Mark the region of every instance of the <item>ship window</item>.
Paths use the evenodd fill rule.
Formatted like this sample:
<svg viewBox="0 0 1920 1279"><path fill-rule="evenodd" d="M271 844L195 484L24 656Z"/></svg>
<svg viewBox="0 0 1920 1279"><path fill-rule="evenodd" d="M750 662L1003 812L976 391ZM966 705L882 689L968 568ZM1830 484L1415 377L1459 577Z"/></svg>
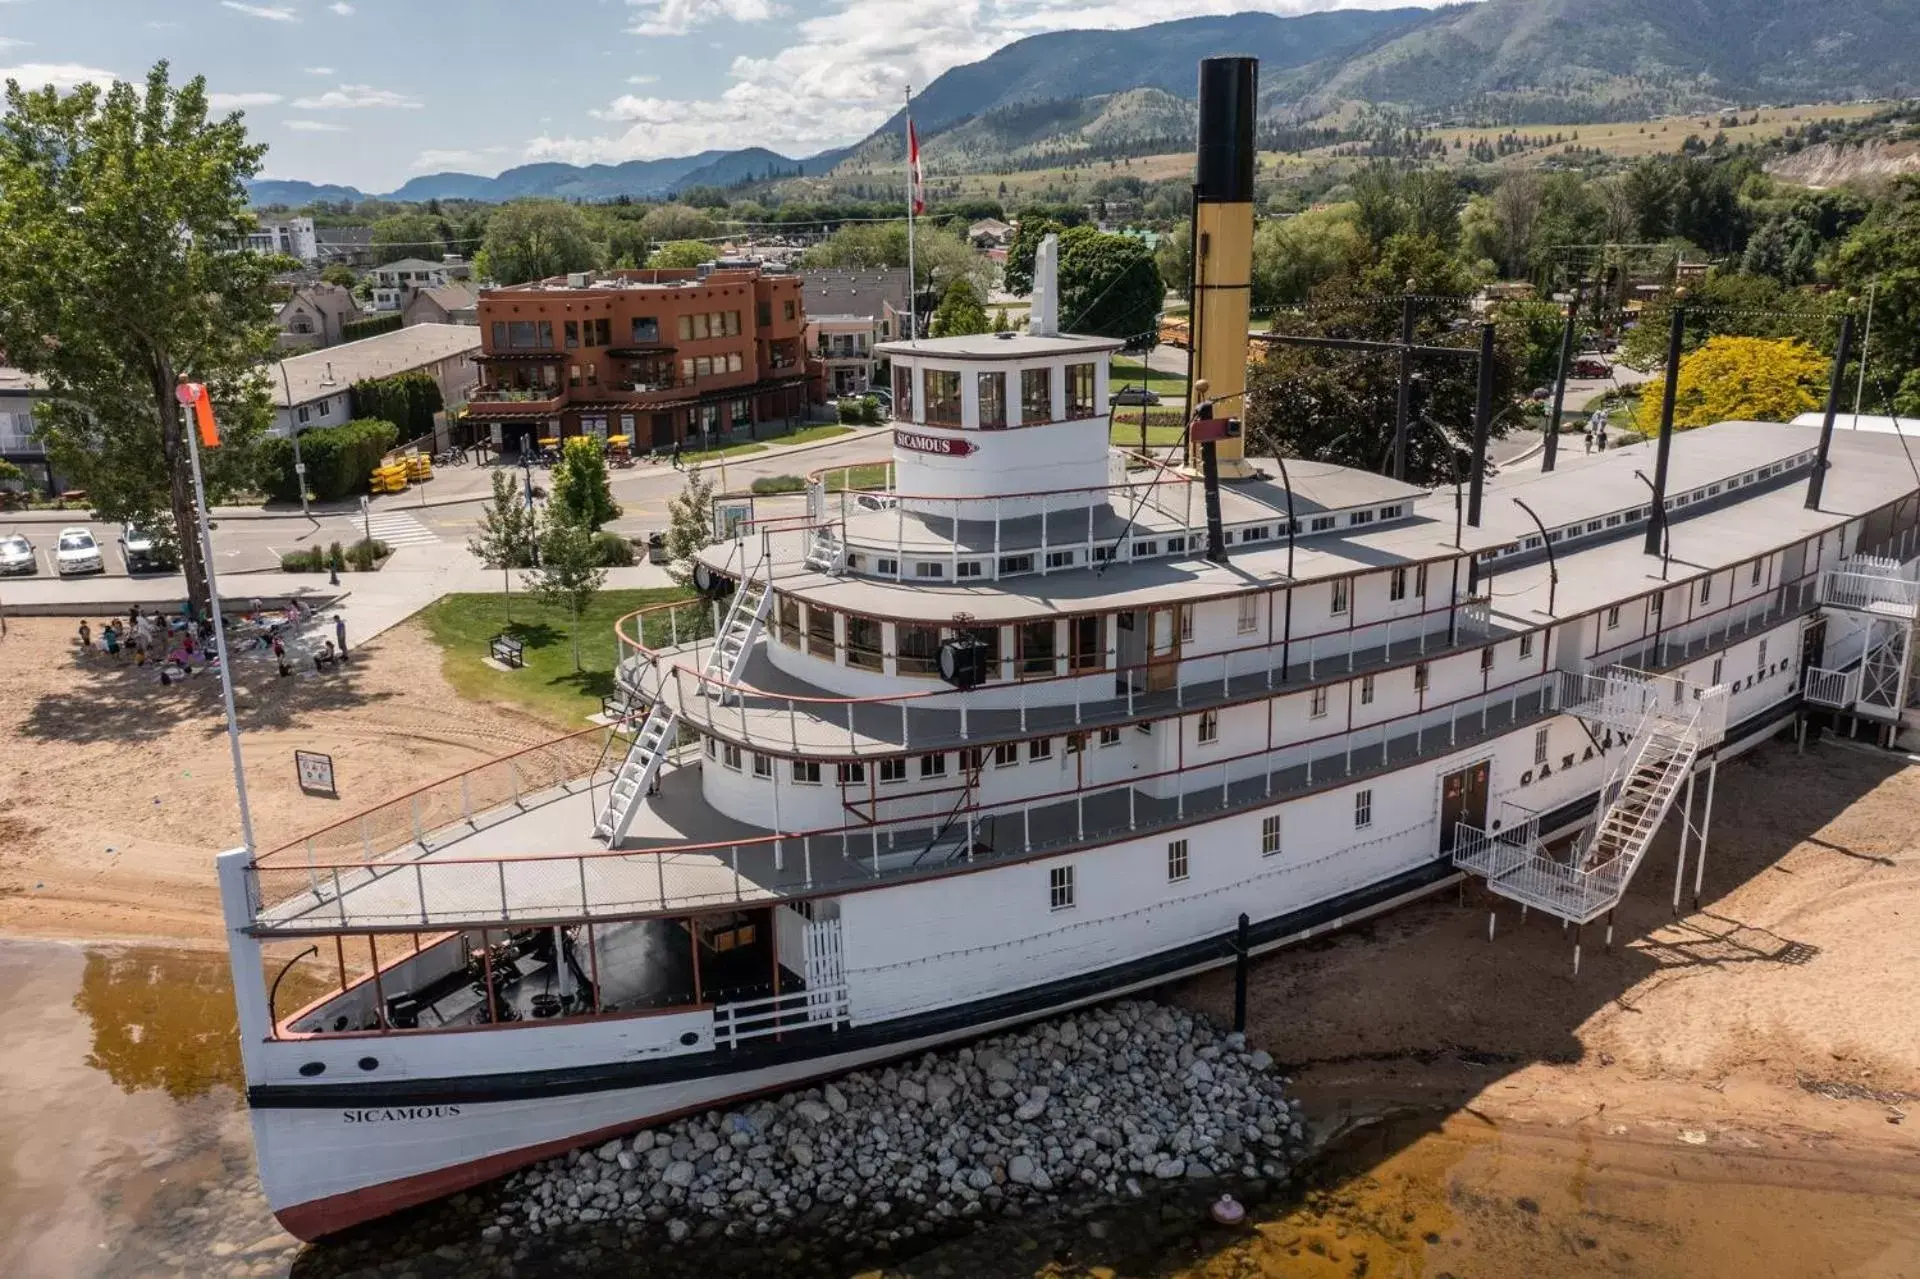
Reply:
<svg viewBox="0 0 1920 1279"><path fill-rule="evenodd" d="M983 564L978 561L961 561L956 566L956 578L972 578L981 577L983 570Z"/></svg>
<svg viewBox="0 0 1920 1279"><path fill-rule="evenodd" d="M1070 645L1069 656L1069 668L1074 671L1097 669L1104 665L1103 627L1101 615L1082 615L1070 619L1068 623Z"/></svg>
<svg viewBox="0 0 1920 1279"><path fill-rule="evenodd" d="M906 763L904 758L897 757L880 760L878 774L879 781L883 783L902 782L906 780Z"/></svg>
<svg viewBox="0 0 1920 1279"><path fill-rule="evenodd" d="M1075 903L1074 867L1070 866L1049 868L1049 897L1051 910L1058 911L1072 908Z"/></svg>
<svg viewBox="0 0 1920 1279"><path fill-rule="evenodd" d="M1546 725L1536 729L1534 740L1534 761L1535 766L1547 764L1550 751L1550 729Z"/></svg>
<svg viewBox="0 0 1920 1279"><path fill-rule="evenodd" d="M1428 690L1430 680L1430 669L1428 663L1419 663L1414 666L1413 673L1414 690L1418 693Z"/></svg>
<svg viewBox="0 0 1920 1279"><path fill-rule="evenodd" d="M1519 641L1519 655L1522 660L1531 657L1534 646L1534 637L1532 633L1521 634Z"/></svg>
<svg viewBox="0 0 1920 1279"><path fill-rule="evenodd" d="M1183 554L1187 548L1187 540L1184 536L1167 538L1166 550L1169 555Z"/></svg>
<svg viewBox="0 0 1920 1279"><path fill-rule="evenodd" d="M1354 824L1356 829L1363 829L1371 826L1373 817L1372 806L1372 792L1370 788L1356 792L1354 807Z"/></svg>
<svg viewBox="0 0 1920 1279"><path fill-rule="evenodd" d="M1268 540L1271 534L1270 527L1265 525L1248 527L1240 533L1240 540L1244 543Z"/></svg>
<svg viewBox="0 0 1920 1279"><path fill-rule="evenodd" d="M945 574L945 565L937 562L916 562L916 577L923 578L943 578Z"/></svg>
<svg viewBox="0 0 1920 1279"><path fill-rule="evenodd" d="M1101 747L1106 747L1118 745L1121 739L1120 729L1116 727L1107 727L1099 730L1098 742Z"/></svg>
<svg viewBox="0 0 1920 1279"><path fill-rule="evenodd" d="M1480 668L1482 672L1488 672L1493 668L1495 659L1495 648L1491 646L1482 649L1480 656Z"/></svg>
<svg viewBox="0 0 1920 1279"><path fill-rule="evenodd" d="M925 423L953 426L961 425L960 373L953 370L924 369Z"/></svg>
<svg viewBox="0 0 1920 1279"><path fill-rule="evenodd" d="M1055 624L1051 619L1041 621L1020 623L1016 628L1017 652L1021 675L1026 676L1049 676L1055 673L1055 661L1057 654L1057 638Z"/></svg>
<svg viewBox="0 0 1920 1279"><path fill-rule="evenodd" d="M1070 420L1090 418L1100 411L1095 395L1095 364L1089 363L1068 365L1065 370L1068 394L1066 417Z"/></svg>
<svg viewBox="0 0 1920 1279"><path fill-rule="evenodd" d="M933 676L938 674L938 658L940 643L939 628L933 625L896 623L895 631L897 652L896 671L901 676Z"/></svg>
<svg viewBox="0 0 1920 1279"><path fill-rule="evenodd" d="M1620 606L1611 606L1606 613L1605 625L1608 630L1617 629L1620 623L1621 611Z"/></svg>
<svg viewBox="0 0 1920 1279"><path fill-rule="evenodd" d="M710 737L705 739L705 751L707 758L712 759L717 758L718 752L718 740Z"/></svg>
<svg viewBox="0 0 1920 1279"><path fill-rule="evenodd" d="M1703 605L1710 603L1712 578L1706 578L1701 581L1698 598L1698 602Z"/></svg>
<svg viewBox="0 0 1920 1279"><path fill-rule="evenodd" d="M1263 857L1277 854L1281 849L1281 817L1278 813L1264 817L1262 821L1261 850Z"/></svg>
<svg viewBox="0 0 1920 1279"><path fill-rule="evenodd" d="M995 746L994 763L996 767L1010 767L1018 765L1019 760L1018 743L1001 743Z"/></svg>
<svg viewBox="0 0 1920 1279"><path fill-rule="evenodd" d="M1335 615L1345 614L1349 611L1350 597L1350 582L1346 579L1340 579L1331 583L1331 593L1330 614Z"/></svg>
<svg viewBox="0 0 1920 1279"><path fill-rule="evenodd" d="M1750 581L1750 585L1756 586L1760 584L1763 568L1763 561L1757 560L1751 564Z"/></svg>
<svg viewBox="0 0 1920 1279"><path fill-rule="evenodd" d="M1723 671L1723 658L1716 657L1711 668L1711 675L1708 683L1710 687L1716 687L1721 683Z"/></svg>
<svg viewBox="0 0 1920 1279"><path fill-rule="evenodd" d="M1382 520L1387 520L1399 518L1403 512L1403 507L1400 505L1392 505L1381 508L1379 515Z"/></svg>
<svg viewBox="0 0 1920 1279"><path fill-rule="evenodd" d="M1417 597L1424 600L1427 594L1427 586L1428 570L1426 565L1422 564L1416 567L1414 592Z"/></svg>
<svg viewBox="0 0 1920 1279"><path fill-rule="evenodd" d="M934 778L945 777L947 770L947 757L945 753L930 753L920 757L920 774L922 778Z"/></svg>
<svg viewBox="0 0 1920 1279"><path fill-rule="evenodd" d="M837 780L841 785L862 784L866 781L866 769L863 763L853 762L837 764Z"/></svg>
<svg viewBox="0 0 1920 1279"><path fill-rule="evenodd" d="M893 416L900 421L914 421L914 369L903 366L895 366L893 373Z"/></svg>
<svg viewBox="0 0 1920 1279"><path fill-rule="evenodd" d="M1362 677L1360 685L1359 699L1361 705L1371 705L1374 699L1375 689L1375 675L1369 674Z"/></svg>
<svg viewBox="0 0 1920 1279"><path fill-rule="evenodd" d="M1768 641L1762 638L1758 645L1756 670L1764 674L1767 663Z"/></svg>
<svg viewBox="0 0 1920 1279"><path fill-rule="evenodd" d="M1258 609L1260 602L1260 595L1244 594L1238 599L1237 633L1243 635L1253 632L1258 627Z"/></svg>
<svg viewBox="0 0 1920 1279"><path fill-rule="evenodd" d="M1065 747L1067 755L1078 755L1084 751L1086 743L1086 734L1082 732L1073 732L1067 734L1065 738Z"/></svg>
<svg viewBox="0 0 1920 1279"><path fill-rule="evenodd" d="M1219 733L1218 711L1214 710L1202 711L1198 718L1197 739L1202 745L1218 741Z"/></svg>
<svg viewBox="0 0 1920 1279"><path fill-rule="evenodd" d="M1194 635L1194 605L1179 605L1177 609L1179 624L1179 635L1182 643L1189 643L1193 641Z"/></svg>
<svg viewBox="0 0 1920 1279"><path fill-rule="evenodd" d="M1053 417L1051 390L1051 370L1047 368L1023 369L1020 374L1021 386L1021 415L1023 424L1043 424L1051 421Z"/></svg>
<svg viewBox="0 0 1920 1279"><path fill-rule="evenodd" d="M1028 741L1028 757L1031 761L1052 758L1052 738L1037 738Z"/></svg>
<svg viewBox="0 0 1920 1279"><path fill-rule="evenodd" d="M1006 427L1005 374L1000 372L984 372L977 375L979 429L999 429Z"/></svg>
<svg viewBox="0 0 1920 1279"><path fill-rule="evenodd" d="M1189 842L1184 838L1168 842L1167 868L1168 882L1180 882L1186 880L1189 874Z"/></svg>
<svg viewBox="0 0 1920 1279"><path fill-rule="evenodd" d="M875 575L886 576L898 576L898 559L890 557L877 557L874 566Z"/></svg>
<svg viewBox="0 0 1920 1279"><path fill-rule="evenodd" d="M754 752L752 756L752 772L755 777L766 778L772 778L772 758L758 752Z"/></svg>
<svg viewBox="0 0 1920 1279"><path fill-rule="evenodd" d="M799 601L793 597L781 596L778 601L778 636L781 642L792 647L800 647L803 639Z"/></svg>
<svg viewBox="0 0 1920 1279"><path fill-rule="evenodd" d="M1030 573L1033 571L1033 557L1029 554L1002 556L999 561L998 571L1001 576Z"/></svg>
<svg viewBox="0 0 1920 1279"><path fill-rule="evenodd" d="M879 620L849 613L846 617L846 664L851 667L873 670L883 669L882 627Z"/></svg>
<svg viewBox="0 0 1920 1279"><path fill-rule="evenodd" d="M791 763L792 779L794 783L816 785L820 784L820 767L817 761L795 759Z"/></svg>
<svg viewBox="0 0 1920 1279"><path fill-rule="evenodd" d="M1371 510L1359 510L1350 513L1348 520L1349 526L1357 526L1372 523L1375 513Z"/></svg>
<svg viewBox="0 0 1920 1279"><path fill-rule="evenodd" d="M736 744L728 743L722 746L723 763L726 767L734 771L740 771L742 766L742 754L740 749Z"/></svg>
<svg viewBox="0 0 1920 1279"><path fill-rule="evenodd" d="M1075 561L1075 552L1068 550L1048 552L1046 559L1046 564L1049 569L1072 567Z"/></svg>
<svg viewBox="0 0 1920 1279"><path fill-rule="evenodd" d="M1159 542L1148 540L1134 542L1132 552L1135 559L1155 557L1159 552Z"/></svg>
<svg viewBox="0 0 1920 1279"><path fill-rule="evenodd" d="M1335 527L1337 517L1331 516L1314 517L1310 523L1309 530L1316 533L1330 530Z"/></svg>
<svg viewBox="0 0 1920 1279"><path fill-rule="evenodd" d="M1403 600L1406 596L1407 590L1407 570L1403 567L1391 570L1389 577L1389 596L1390 602Z"/></svg>
<svg viewBox="0 0 1920 1279"><path fill-rule="evenodd" d="M1321 718L1326 716L1328 704L1328 692L1327 687L1323 685L1313 689L1310 694L1310 718Z"/></svg>
<svg viewBox="0 0 1920 1279"><path fill-rule="evenodd" d="M836 647L835 614L830 610L810 603L807 609L807 645L809 654L833 659Z"/></svg>
<svg viewBox="0 0 1920 1279"><path fill-rule="evenodd" d="M1608 516L1605 521L1605 527L1611 528L1620 525L1622 521L1622 517L1616 514Z"/></svg>

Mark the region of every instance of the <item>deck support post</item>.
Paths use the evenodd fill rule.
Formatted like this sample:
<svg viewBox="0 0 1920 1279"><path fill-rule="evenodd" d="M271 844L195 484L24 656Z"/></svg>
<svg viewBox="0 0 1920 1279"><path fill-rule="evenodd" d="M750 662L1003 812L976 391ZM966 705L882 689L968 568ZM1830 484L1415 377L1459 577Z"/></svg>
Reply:
<svg viewBox="0 0 1920 1279"><path fill-rule="evenodd" d="M1489 942L1494 940L1496 929L1497 909L1490 908L1488 923L1488 938Z"/></svg>
<svg viewBox="0 0 1920 1279"><path fill-rule="evenodd" d="M1680 910L1680 903L1691 827L1694 791L1694 777L1690 772L1684 799L1672 907L1673 913L1677 916Z"/></svg>
<svg viewBox="0 0 1920 1279"><path fill-rule="evenodd" d="M1573 976L1577 978L1579 974L1581 951L1581 929L1576 927L1573 954Z"/></svg>
<svg viewBox="0 0 1920 1279"><path fill-rule="evenodd" d="M1610 952L1613 933L1614 911L1610 908L1606 917L1604 949Z"/></svg>
<svg viewBox="0 0 1920 1279"><path fill-rule="evenodd" d="M1693 908L1698 911L1702 890L1708 837L1713 809L1715 786L1717 778L1717 755L1709 764L1705 806L1702 816L1693 892Z"/></svg>
<svg viewBox="0 0 1920 1279"><path fill-rule="evenodd" d="M1244 1034L1246 1026L1246 1012L1250 951L1250 918L1245 912L1238 916L1235 943L1234 1032Z"/></svg>

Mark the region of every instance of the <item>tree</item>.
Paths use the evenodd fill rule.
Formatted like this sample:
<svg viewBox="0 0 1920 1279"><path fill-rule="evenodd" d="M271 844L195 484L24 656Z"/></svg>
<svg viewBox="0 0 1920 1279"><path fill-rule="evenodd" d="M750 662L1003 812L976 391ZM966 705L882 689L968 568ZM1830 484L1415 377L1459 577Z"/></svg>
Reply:
<svg viewBox="0 0 1920 1279"><path fill-rule="evenodd" d="M504 284L516 284L593 268L596 257L586 220L578 208L556 200L523 200L507 204L491 215L481 253L485 256L476 265L476 275Z"/></svg>
<svg viewBox="0 0 1920 1279"><path fill-rule="evenodd" d="M1162 235L1155 251L1155 259L1162 278L1171 290L1183 298L1191 300L1192 244L1190 223L1181 222L1169 233ZM1259 229L1283 224L1277 223L1261 223L1256 232L1256 243Z"/></svg>
<svg viewBox="0 0 1920 1279"><path fill-rule="evenodd" d="M714 542L712 507L716 486L697 468L689 471L682 492L670 500L668 510L669 524L663 536L669 559L669 575L682 586L689 586L693 579L693 561L696 554Z"/></svg>
<svg viewBox="0 0 1920 1279"><path fill-rule="evenodd" d="M208 603L185 426L175 390L183 378L209 385L221 426L222 444L204 454L208 500L217 502L251 479L252 447L269 419L267 383L254 368L274 350L271 285L281 259L230 250L255 225L243 183L258 172L266 147L249 142L239 114L210 121L203 79L174 88L161 61L140 88L119 81L106 90L88 83L63 96L51 86L31 93L9 81L0 136L0 346L14 364L47 380L50 395L35 425L56 470L87 490L99 520L133 522L174 532L191 602L202 610Z"/></svg>
<svg viewBox="0 0 1920 1279"><path fill-rule="evenodd" d="M1005 306L1001 306L995 313L993 324L993 331L997 333L1012 332L1013 327L1009 319L1008 311Z"/></svg>
<svg viewBox="0 0 1920 1279"><path fill-rule="evenodd" d="M717 235L715 220L706 212L680 203L670 203L651 210L640 220L640 225L649 240L656 244L682 240L702 240Z"/></svg>
<svg viewBox="0 0 1920 1279"><path fill-rule="evenodd" d="M24 471L17 465L4 459L0 459L0 490L17 490L25 486L27 478Z"/></svg>
<svg viewBox="0 0 1920 1279"><path fill-rule="evenodd" d="M371 250L378 264L409 258L437 261L445 250L439 219L425 214L398 214L374 220L371 229Z"/></svg>
<svg viewBox="0 0 1920 1279"><path fill-rule="evenodd" d="M621 509L612 497L608 472L599 441L591 437L575 437L567 440L560 462L553 468L550 508L557 516L594 532L621 514Z"/></svg>
<svg viewBox="0 0 1920 1279"><path fill-rule="evenodd" d="M684 240L661 244L653 250L646 260L646 266L651 269L691 269L713 260L715 255L711 246L696 240Z"/></svg>
<svg viewBox="0 0 1920 1279"><path fill-rule="evenodd" d="M336 263L325 267L321 272L320 278L322 282L332 284L350 289L359 281L353 269L345 265Z"/></svg>
<svg viewBox="0 0 1920 1279"><path fill-rule="evenodd" d="M950 282L931 320L931 335L938 337L963 336L987 332L989 328L987 316L969 280L962 276Z"/></svg>
<svg viewBox="0 0 1920 1279"><path fill-rule="evenodd" d="M1828 367L1818 351L1803 342L1724 335L1714 337L1681 359L1677 386L1674 423L1676 429L1690 429L1725 421L1761 421L1784 422L1818 407L1827 383ZM1633 425L1648 437L1658 433L1665 387L1665 375L1644 385Z"/></svg>
<svg viewBox="0 0 1920 1279"><path fill-rule="evenodd" d="M1362 255L1365 245L1350 215L1351 206L1337 206L1331 209L1311 211L1282 221L1264 221L1256 225L1252 256L1251 302L1255 308L1265 309L1304 302L1313 290L1342 271Z"/></svg>
<svg viewBox="0 0 1920 1279"><path fill-rule="evenodd" d="M523 575L523 583L544 606L568 608L576 672L582 669L579 618L606 581L606 570L600 566L600 553L591 530L570 521L550 507L538 521L539 564Z"/></svg>
<svg viewBox="0 0 1920 1279"><path fill-rule="evenodd" d="M1869 381L1876 380L1885 368L1889 387L1902 381L1901 370L1920 370L1920 176L1910 175L1895 179L1867 217L1845 239L1834 254L1835 276L1863 303L1869 287L1873 288L1874 312Z"/></svg>
<svg viewBox="0 0 1920 1279"><path fill-rule="evenodd" d="M808 267L832 267L862 269L906 267L908 260L908 239L903 222L846 225L806 252L802 264ZM995 272L993 262L975 251L959 233L924 223L916 228L913 255L917 289L924 292L937 282L942 286L956 278L967 277L981 296L990 290Z"/></svg>
<svg viewBox="0 0 1920 1279"><path fill-rule="evenodd" d="M502 570L507 607L507 621L511 622L511 570L530 566L536 532L534 515L528 508L513 475L507 467L495 467L491 475L492 498L483 508L478 530L468 542L468 550L487 567Z"/></svg>
<svg viewBox="0 0 1920 1279"><path fill-rule="evenodd" d="M1060 252L1060 326L1066 332L1126 338L1155 332L1166 292L1152 254L1143 241L1133 237L1103 233L1086 226L1072 228L1063 235Z"/></svg>

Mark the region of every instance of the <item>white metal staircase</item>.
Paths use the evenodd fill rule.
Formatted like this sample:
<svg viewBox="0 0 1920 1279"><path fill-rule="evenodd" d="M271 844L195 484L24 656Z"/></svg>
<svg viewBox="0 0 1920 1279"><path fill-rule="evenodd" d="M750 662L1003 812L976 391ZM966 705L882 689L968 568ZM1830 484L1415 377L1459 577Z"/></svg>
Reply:
<svg viewBox="0 0 1920 1279"><path fill-rule="evenodd" d="M614 776L606 804L596 821L595 834L613 848L623 838L641 801L675 744L678 715L663 696L657 695ZM738 679L769 610L773 595L767 577L771 561L763 555L759 563L742 577L703 666L701 684L704 692L715 682L723 686L714 694L724 698L732 696L726 687Z"/></svg>
<svg viewBox="0 0 1920 1279"><path fill-rule="evenodd" d="M834 531L830 525L823 524L816 528L804 559L805 565L817 571L837 576L845 571L847 550L844 542Z"/></svg>
<svg viewBox="0 0 1920 1279"><path fill-rule="evenodd" d="M1563 710L1619 734L1621 750L1602 787L1594 815L1568 851L1556 856L1529 830L1524 839L1499 838L1465 827L1456 841L1454 860L1459 869L1484 876L1491 892L1574 923L1589 923L1617 906L1703 750L1725 736L1726 689L1704 689L1672 679L1617 669L1598 675L1568 675L1562 698Z"/></svg>

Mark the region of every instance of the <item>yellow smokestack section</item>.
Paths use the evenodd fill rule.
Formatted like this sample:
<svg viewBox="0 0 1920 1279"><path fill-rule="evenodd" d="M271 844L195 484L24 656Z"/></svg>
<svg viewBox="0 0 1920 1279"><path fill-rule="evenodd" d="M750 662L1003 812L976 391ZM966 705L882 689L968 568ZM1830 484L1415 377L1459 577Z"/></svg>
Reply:
<svg viewBox="0 0 1920 1279"><path fill-rule="evenodd" d="M1191 367L1194 381L1206 380L1215 418L1244 418L1252 253L1257 60L1248 56L1206 58L1200 63L1197 168L1194 190ZM1215 447L1221 479L1243 478L1251 475L1241 438L1220 439ZM1189 442L1189 465L1198 470L1199 444Z"/></svg>

